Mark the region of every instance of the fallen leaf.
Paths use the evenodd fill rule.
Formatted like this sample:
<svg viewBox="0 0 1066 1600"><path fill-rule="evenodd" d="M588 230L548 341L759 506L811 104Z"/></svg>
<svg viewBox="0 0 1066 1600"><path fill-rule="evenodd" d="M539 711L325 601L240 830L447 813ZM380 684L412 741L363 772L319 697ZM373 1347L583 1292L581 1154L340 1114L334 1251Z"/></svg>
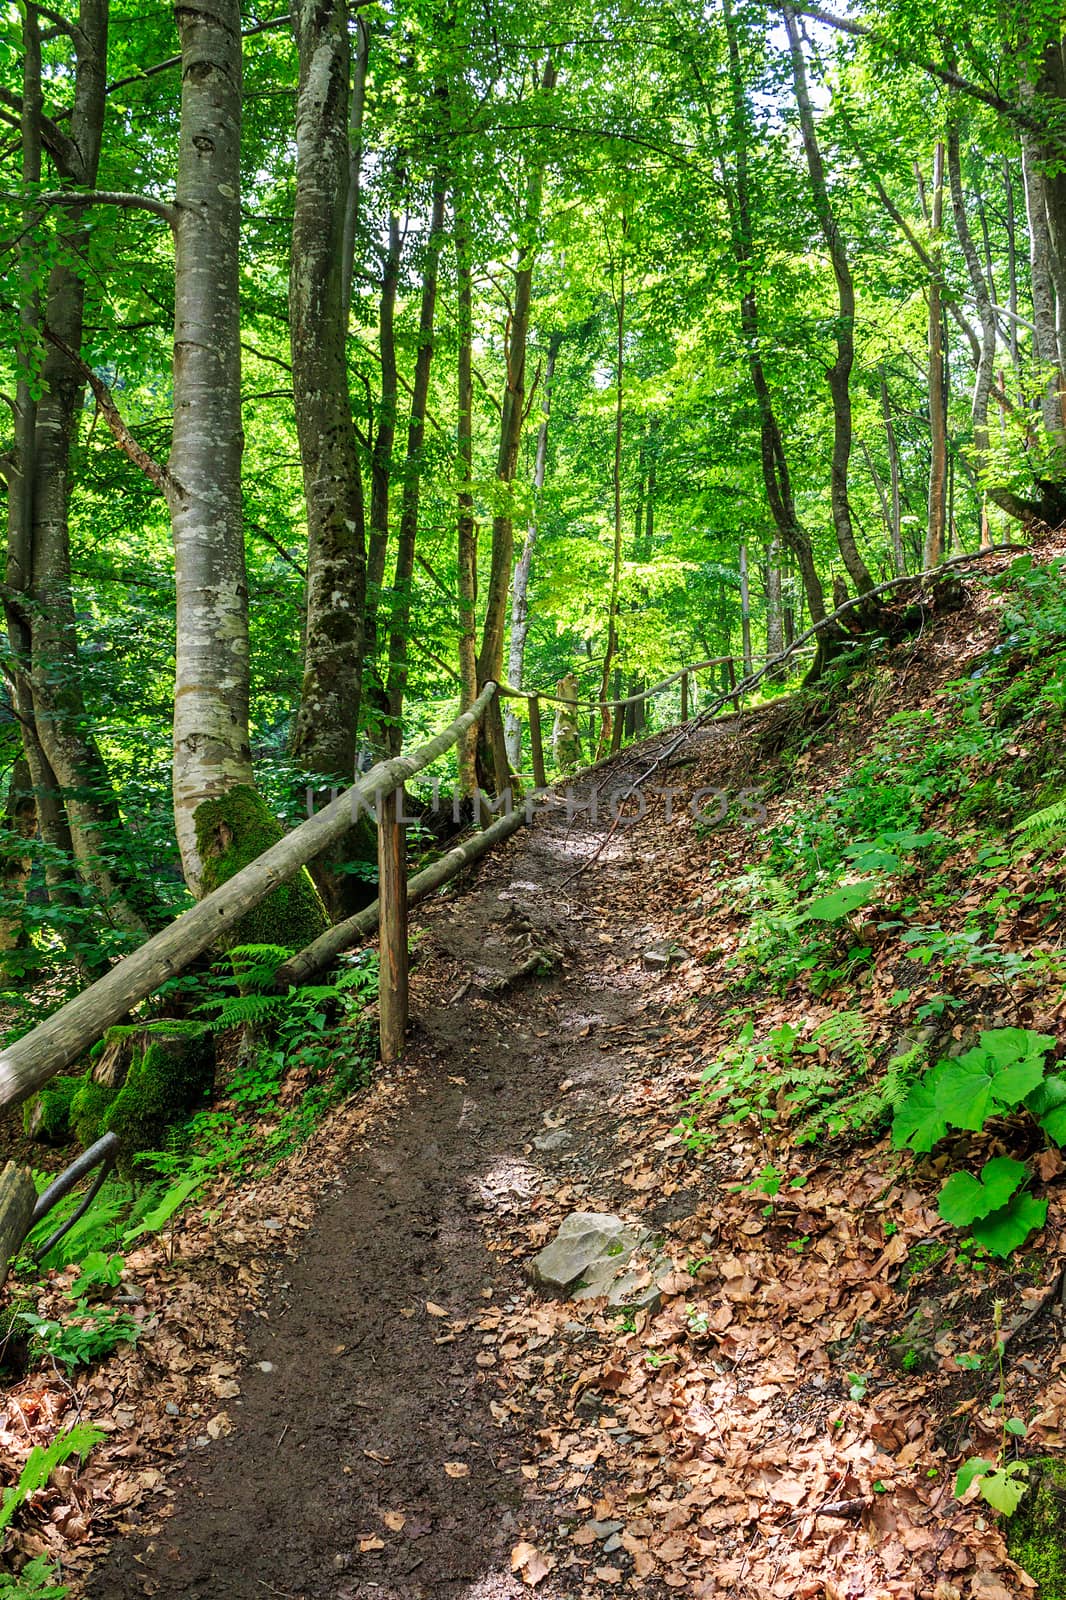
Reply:
<svg viewBox="0 0 1066 1600"><path fill-rule="evenodd" d="M359 1549L360 1553L368 1553L385 1549L385 1542L379 1537L375 1536L371 1536L359 1540Z"/></svg>
<svg viewBox="0 0 1066 1600"><path fill-rule="evenodd" d="M402 1512L390 1511L385 1513L383 1519L385 1526L392 1532L401 1532L406 1522L406 1517Z"/></svg>
<svg viewBox="0 0 1066 1600"><path fill-rule="evenodd" d="M516 1545L511 1552L511 1568L527 1586L534 1587L548 1575L553 1564L533 1544L523 1541Z"/></svg>
<svg viewBox="0 0 1066 1600"><path fill-rule="evenodd" d="M447 1318L450 1314L446 1309L431 1301L426 1301L425 1306L427 1314L435 1318Z"/></svg>
<svg viewBox="0 0 1066 1600"><path fill-rule="evenodd" d="M469 1477L470 1473L470 1468L468 1464L461 1462L444 1462L444 1470L447 1475L454 1479L463 1479Z"/></svg>

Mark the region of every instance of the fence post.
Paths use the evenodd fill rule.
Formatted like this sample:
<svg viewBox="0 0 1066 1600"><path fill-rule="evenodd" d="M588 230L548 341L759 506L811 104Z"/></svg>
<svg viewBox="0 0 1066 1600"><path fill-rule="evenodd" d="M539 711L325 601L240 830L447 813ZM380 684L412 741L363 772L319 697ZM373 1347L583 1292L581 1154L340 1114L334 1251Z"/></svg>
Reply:
<svg viewBox="0 0 1066 1600"><path fill-rule="evenodd" d="M686 722L689 718L689 675L687 671L683 671L681 677L681 706L680 719L682 723Z"/></svg>
<svg viewBox="0 0 1066 1600"><path fill-rule="evenodd" d="M539 789L547 787L542 735L540 702L538 697L532 696L528 702L528 708L532 765L535 786Z"/></svg>
<svg viewBox="0 0 1066 1600"><path fill-rule="evenodd" d="M387 1064L397 1061L403 1054L408 1016L408 927L405 829L401 819L404 813L404 790L402 786L380 801L378 837L380 927L379 1031L382 1062Z"/></svg>

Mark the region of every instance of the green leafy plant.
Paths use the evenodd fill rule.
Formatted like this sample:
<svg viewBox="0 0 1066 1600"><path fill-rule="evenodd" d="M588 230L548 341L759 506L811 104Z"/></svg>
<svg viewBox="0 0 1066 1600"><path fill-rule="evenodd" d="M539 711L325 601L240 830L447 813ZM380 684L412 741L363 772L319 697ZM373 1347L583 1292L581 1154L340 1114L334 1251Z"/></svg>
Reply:
<svg viewBox="0 0 1066 1600"><path fill-rule="evenodd" d="M992 1399L992 1409L1000 1411L1001 1417L1000 1447L995 1462L982 1457L971 1457L964 1462L956 1475L954 1491L955 1498L962 1498L976 1479L983 1499L996 1510L1008 1517L1014 1515L1028 1487L1029 1465L1025 1461L1007 1459L1009 1438L1024 1438L1028 1429L1020 1418L1007 1417L1003 1407L1004 1346L1001 1335L1002 1306L998 1300L993 1308L995 1333L993 1349L998 1369L999 1389Z"/></svg>
<svg viewBox="0 0 1066 1600"><path fill-rule="evenodd" d="M64 1600L69 1592L67 1585L57 1581L57 1570L55 1564L45 1556L38 1556L27 1563L17 1575L0 1573L0 1600Z"/></svg>
<svg viewBox="0 0 1066 1600"><path fill-rule="evenodd" d="M76 1454L83 1462L94 1446L107 1436L102 1430L87 1424L79 1424L58 1436L47 1447L35 1446L23 1466L17 1484L4 1490L0 1504L0 1536L4 1533L17 1512L35 1492L46 1486L54 1470Z"/></svg>

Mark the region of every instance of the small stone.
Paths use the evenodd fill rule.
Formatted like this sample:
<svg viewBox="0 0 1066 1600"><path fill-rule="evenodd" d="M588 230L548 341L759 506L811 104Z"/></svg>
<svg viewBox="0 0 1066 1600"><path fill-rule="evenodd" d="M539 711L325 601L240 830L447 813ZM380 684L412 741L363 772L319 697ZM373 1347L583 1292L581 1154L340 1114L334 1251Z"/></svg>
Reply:
<svg viewBox="0 0 1066 1600"><path fill-rule="evenodd" d="M533 1144L536 1149L542 1152L550 1152L563 1147L571 1142L572 1135L566 1128L557 1128L534 1137Z"/></svg>
<svg viewBox="0 0 1066 1600"><path fill-rule="evenodd" d="M180 1413L180 1407L173 1401L167 1401L165 1405L165 1410L166 1414L172 1417L177 1417Z"/></svg>
<svg viewBox="0 0 1066 1600"><path fill-rule="evenodd" d="M650 947L643 952L642 961L645 970L656 972L665 971L687 959L689 953L671 940Z"/></svg>
<svg viewBox="0 0 1066 1600"><path fill-rule="evenodd" d="M612 1536L617 1535L624 1531L625 1523L619 1520L592 1520L588 1525L597 1540L609 1540Z"/></svg>
<svg viewBox="0 0 1066 1600"><path fill-rule="evenodd" d="M622 1539L621 1534L616 1532L609 1537L603 1544L603 1554L610 1554L622 1548Z"/></svg>
<svg viewBox="0 0 1066 1600"><path fill-rule="evenodd" d="M275 1370L273 1362L263 1361L257 1364L258 1370L264 1373L269 1373Z"/></svg>

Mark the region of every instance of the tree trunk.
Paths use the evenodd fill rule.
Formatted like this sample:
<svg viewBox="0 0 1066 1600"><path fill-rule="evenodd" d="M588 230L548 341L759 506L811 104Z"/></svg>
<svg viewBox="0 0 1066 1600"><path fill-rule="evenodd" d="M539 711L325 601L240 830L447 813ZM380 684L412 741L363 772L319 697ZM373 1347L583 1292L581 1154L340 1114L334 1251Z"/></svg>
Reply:
<svg viewBox="0 0 1066 1600"><path fill-rule="evenodd" d="M563 334L556 332L550 338L545 367L541 422L538 430L533 480L534 508L514 574L508 656L507 681L510 686L521 689L523 683L525 648L529 623L529 604L528 595L533 555L537 537L539 503L545 481L548 431L556 362ZM521 722L508 705L504 714L505 737L509 762L516 772L521 769Z"/></svg>
<svg viewBox="0 0 1066 1600"><path fill-rule="evenodd" d="M528 180L526 205L519 242L513 310L505 355L507 371L501 414L500 434L495 475L506 494L514 480L525 407L525 375L533 273L536 256L536 232L540 222L543 188L543 167L535 166ZM504 634L512 572L514 547L513 514L508 506L494 515L489 578L477 671L479 684L500 679L502 671ZM487 774L498 791L507 785L508 774L495 772L495 764L482 739L481 750ZM540 85L546 93L554 88L557 70L549 57Z"/></svg>
<svg viewBox="0 0 1066 1600"><path fill-rule="evenodd" d="M832 264L838 292L839 312L836 328L837 357L828 374L834 417L834 440L831 479L832 516L841 558L860 594L874 588L874 581L858 550L854 536L848 492L848 473L852 442L852 416L850 381L854 358L855 293L847 254L831 204L807 84L805 65L795 13L787 5L783 9L789 39L793 79L815 209Z"/></svg>
<svg viewBox="0 0 1066 1600"><path fill-rule="evenodd" d="M379 305L379 351L381 370L381 391L371 454L371 483L364 668L364 698L371 741L377 750L385 749L383 716L388 713L377 660L379 612L389 537L389 504L398 402L398 375L395 336L395 314L400 272L402 244L399 214L390 206L387 248L382 271ZM396 177L402 178L400 158L396 158Z"/></svg>
<svg viewBox="0 0 1066 1600"><path fill-rule="evenodd" d="M795 506L787 457L761 355L759 313L755 276L753 270L754 242L748 162L749 124L738 38L730 0L725 0L724 11L730 62L731 128L736 155L735 198L731 213L734 252L744 286L741 298L741 326L751 378L759 409L761 463L765 490L773 519L785 547L791 551L797 563L813 621L822 621L826 614L822 586L816 570L809 537L800 522ZM719 146L719 160L724 188L730 192L724 154Z"/></svg>
<svg viewBox="0 0 1066 1600"><path fill-rule="evenodd" d="M767 553L766 603L767 607L766 634L766 648L768 658L780 654L784 648L784 624L781 558L781 544L777 537L771 539ZM771 682L780 680L786 669L782 666L769 672L768 677Z"/></svg>
<svg viewBox="0 0 1066 1600"><path fill-rule="evenodd" d="M626 300L625 257L624 253L627 224L624 216L621 222L622 250L619 262L618 289L614 294L616 315L615 415L612 468L613 512L613 540L611 581L609 593L607 638L600 685L600 702L603 707L600 740L601 754L610 745L612 731L612 715L606 708L610 677L618 644L618 623L623 534L622 521L621 466L624 416L624 343ZM614 292L614 273L612 260L611 269L612 292Z"/></svg>
<svg viewBox="0 0 1066 1600"><path fill-rule="evenodd" d="M939 565L944 558L947 463L947 421L943 342L941 246L939 240L942 227L944 182L944 144L938 142L935 153L930 223L934 244L934 271L930 279L928 311L928 383L931 457L928 502L928 519L923 564L926 570Z"/></svg>
<svg viewBox="0 0 1066 1600"><path fill-rule="evenodd" d="M746 678L753 672L748 554L746 543L741 542L739 549L739 574L741 606L743 673Z"/></svg>
<svg viewBox="0 0 1066 1600"><path fill-rule="evenodd" d="M894 576L903 576L906 571L905 557L902 538L901 485L898 446L892 416L889 392L884 365L882 365L880 379L880 390L890 474L891 504L891 541L893 556Z"/></svg>
<svg viewBox="0 0 1066 1600"><path fill-rule="evenodd" d="M305 638L302 686L291 742L292 757L303 769L329 779L354 775L360 703L367 573L364 494L349 393L346 357L350 263L345 257L347 224L355 225L349 123L350 75L349 8L344 0L296 0L291 13L299 57L299 82L296 115L296 176L289 289L289 312L295 415L300 448L308 531Z"/></svg>
<svg viewBox="0 0 1066 1600"><path fill-rule="evenodd" d="M438 273L444 221L445 194L443 184L438 180L434 193L423 278L418 344L415 366L397 548L389 648L387 748L396 755L403 746L403 706L407 680L412 583L417 535L426 410L432 361Z"/></svg>
<svg viewBox="0 0 1066 1600"><path fill-rule="evenodd" d="M195 817L202 804L252 780L248 719L249 677L247 587L242 529L239 304L239 200L241 111L241 20L237 0L214 0L211 10L175 9L183 62L175 228L174 424L167 485L175 554L177 626L173 780L176 830L186 880L195 895L200 892L203 864Z"/></svg>
<svg viewBox="0 0 1066 1600"><path fill-rule="evenodd" d="M950 118L947 133L947 163L956 233L967 267L981 328L981 351L972 394L971 409L974 433L974 466L979 480L983 480L988 468L989 439L988 412L993 381L996 344L996 326L989 286L973 239L966 212L962 178L959 126L956 118Z"/></svg>
<svg viewBox="0 0 1066 1600"><path fill-rule="evenodd" d="M468 226L464 197L454 199L454 218L458 287L458 393L457 448L458 489L457 500L457 547L459 610L458 648L462 709L472 705L477 695L477 651L476 628L477 587L477 531L472 490L473 463L472 280ZM477 786L476 765L477 729L472 727L460 742L458 752L460 788L464 795L472 796Z"/></svg>
<svg viewBox="0 0 1066 1600"><path fill-rule="evenodd" d="M1062 393L1064 381L1060 363L1056 317L1055 288L1051 265L1051 237L1048 224L1047 185L1042 165L1040 148L1033 135L1023 129L1022 138L1023 172L1030 243L1030 280L1035 331L1034 352L1039 362L1050 371L1043 384L1041 399L1041 413L1048 438L1053 448L1060 451L1066 448Z"/></svg>

